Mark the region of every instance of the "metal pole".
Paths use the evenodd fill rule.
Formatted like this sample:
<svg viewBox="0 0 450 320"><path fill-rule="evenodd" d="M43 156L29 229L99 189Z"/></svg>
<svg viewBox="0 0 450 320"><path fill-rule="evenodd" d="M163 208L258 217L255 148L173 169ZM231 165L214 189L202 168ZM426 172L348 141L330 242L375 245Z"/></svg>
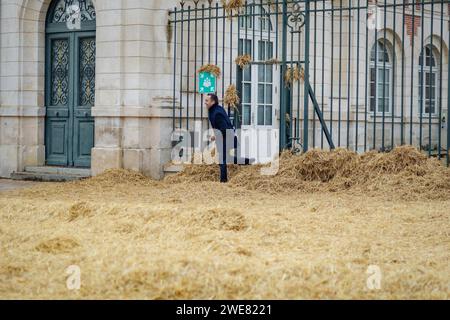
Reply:
<svg viewBox="0 0 450 320"><path fill-rule="evenodd" d="M382 120L382 144L381 149L384 153L385 149L385 123L386 107L387 109L386 102L386 76L387 72L386 67L386 59L387 58L383 57L383 82L382 97L383 101ZM387 52L386 37L387 14L387 10L386 5L387 4L386 0L384 0L384 23L383 44L383 56L385 51ZM389 76L390 78L390 73Z"/></svg>
<svg viewBox="0 0 450 320"><path fill-rule="evenodd" d="M339 66L338 77L339 75L338 84L338 98L339 96L338 105L338 145L340 148L341 144L341 126L342 112L341 114L342 108L342 54L342 40L343 30L342 28L343 14L342 10L343 6L343 2L344 1L340 0L339 5Z"/></svg>
<svg viewBox="0 0 450 320"><path fill-rule="evenodd" d="M392 92L391 96L392 98L391 119L391 142L390 147L393 149L395 145L394 138L395 126L394 122L395 112L395 104L396 100L395 97L396 91L395 93L396 85L395 87L396 71L396 37L394 37L393 42L393 48L392 69L392 75L391 79L392 79L391 83L392 87ZM396 32L396 6L394 6L393 9L393 26L394 34L398 34ZM396 0L394 0L394 5L396 4Z"/></svg>
<svg viewBox="0 0 450 320"><path fill-rule="evenodd" d="M324 90L325 84L324 86L325 66L324 68L325 62L325 38L326 34L325 29L325 12L322 12L322 41L322 68L321 73L322 71L321 84L321 110L323 115L324 107ZM323 131L322 129L321 136L321 147L323 150L324 146L324 136ZM325 0L323 0L322 7L323 11L325 8Z"/></svg>
<svg viewBox="0 0 450 320"><path fill-rule="evenodd" d="M406 59L401 59L402 64L401 69L401 122L401 145L405 145L404 130L404 115L405 117L404 110L405 99L404 92L405 69L405 65L404 60ZM405 51L405 23L402 23L402 55ZM405 17L405 9L406 5L403 5L402 10L402 19L406 18Z"/></svg>
<svg viewBox="0 0 450 320"><path fill-rule="evenodd" d="M310 0L306 0L305 3L305 63L304 96L304 127L303 152L308 152L308 135L309 105L309 94L308 96L309 88L309 43L310 39L309 35L310 25Z"/></svg>
<svg viewBox="0 0 450 320"><path fill-rule="evenodd" d="M319 1L314 1L314 25L313 52L313 73L314 71L313 78L313 89L315 93L316 91L316 80L317 68L316 70L317 64L317 33L317 2ZM317 113L313 112L313 131L312 129L313 135L312 141L313 145L313 148L315 148L316 142L316 114Z"/></svg>
<svg viewBox="0 0 450 320"><path fill-rule="evenodd" d="M173 58L173 106L172 113L173 111L172 118L172 131L175 131L175 127L176 125L175 121L176 115L175 116L176 108L176 82L177 62L177 22L176 24L177 16L177 9L175 6L174 13L175 20L173 28L174 32L174 37Z"/></svg>
<svg viewBox="0 0 450 320"><path fill-rule="evenodd" d="M358 140L359 112L359 92L360 84L359 80L360 66L360 61L358 60L356 64L357 69L356 74L356 119L355 130L356 128L355 137L355 150L357 153L358 149ZM357 7L358 5L357 14L357 51L356 55L357 59L359 59L360 47L360 0L358 0Z"/></svg>
<svg viewBox="0 0 450 320"><path fill-rule="evenodd" d="M434 101L432 101L432 91L433 89L435 94L436 88L437 75L433 73L433 67L431 61L430 62L430 83L428 88L429 90L429 95L428 118L429 121L428 124L428 154L431 158L432 141L431 137L432 131L432 122L431 118L432 112L432 107L434 107L433 113L435 113L436 99L436 95ZM431 26L430 49L430 60L432 59L434 58L433 51L433 31L434 21L433 17L434 13L434 5L432 2L431 6L431 10L430 21ZM434 87L432 76L435 76L434 83ZM440 130L440 128L437 129Z"/></svg>
<svg viewBox="0 0 450 320"><path fill-rule="evenodd" d="M184 46L184 18L185 12L184 7L184 3L181 3L181 25L180 29L181 37L180 41L181 43L180 64L180 68L179 91L180 102L179 119L179 129L183 128L182 127L182 121L183 99L183 68Z"/></svg>
<svg viewBox="0 0 450 320"><path fill-rule="evenodd" d="M441 131L442 123L442 96L443 92L442 87L442 81L443 65L442 61L443 57L443 17L444 7L442 2L440 8L441 12L440 19L440 48L439 71L439 96L438 94L439 100L439 113L438 136L438 159L440 160L442 156L441 154L442 148L442 129Z"/></svg>
<svg viewBox="0 0 450 320"><path fill-rule="evenodd" d="M410 115L409 113L410 118L409 143L411 146L413 143L413 113L414 107L413 100L414 94L413 96L414 86L414 63L411 63L410 78L411 82L410 89ZM412 36L411 45L411 61L415 61L414 58L414 48L415 36ZM412 5L412 26L416 25L415 24L415 8L416 4L414 2Z"/></svg>
<svg viewBox="0 0 450 320"><path fill-rule="evenodd" d="M288 22L287 11L287 0L283 0L282 13L282 56L280 78L280 82L281 86L280 91L281 95L280 116L280 150L284 150L286 143L286 99L288 94L284 79L284 74L286 71L287 49L287 26Z"/></svg>
<svg viewBox="0 0 450 320"><path fill-rule="evenodd" d="M450 164L450 123L449 125L450 117L450 85L447 83L447 129L447 166L449 166ZM450 72L450 63L448 63L448 72L447 74L449 78ZM449 34L448 38L450 44L450 32L447 34Z"/></svg>
<svg viewBox="0 0 450 320"><path fill-rule="evenodd" d="M424 46L424 28L422 27L421 30L421 52L422 62L420 68L420 75L421 73L420 82L420 108L419 121L420 125L419 130L419 147L422 151L423 123L424 103L426 96L425 97L424 85L425 81L424 66L426 62L426 49ZM424 0L422 0L421 9L421 27L424 26Z"/></svg>
<svg viewBox="0 0 450 320"><path fill-rule="evenodd" d="M186 109L186 129L189 133L189 119L190 99L189 95L190 89L190 55L191 49L190 51L191 39L191 15L190 17L191 11L191 6L188 6L188 15L187 19L188 21L187 34L188 32L187 39L188 48L187 51L187 82L186 86L187 90Z"/></svg>

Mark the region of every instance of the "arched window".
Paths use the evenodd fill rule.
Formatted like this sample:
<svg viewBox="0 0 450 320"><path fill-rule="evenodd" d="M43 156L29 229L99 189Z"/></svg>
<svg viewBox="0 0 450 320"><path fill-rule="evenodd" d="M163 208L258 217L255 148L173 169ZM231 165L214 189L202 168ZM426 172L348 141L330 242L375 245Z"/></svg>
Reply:
<svg viewBox="0 0 450 320"><path fill-rule="evenodd" d="M438 86L438 72L437 63L431 46L426 46L422 52L419 59L419 96L420 110L427 114L431 113L432 114L436 114L436 103L438 92L437 90ZM424 52L425 54L425 65L424 62ZM426 100L422 101L423 97Z"/></svg>
<svg viewBox="0 0 450 320"><path fill-rule="evenodd" d="M392 83L392 59L389 50L383 41L380 40L372 47L370 59L370 112L390 112L391 91Z"/></svg>

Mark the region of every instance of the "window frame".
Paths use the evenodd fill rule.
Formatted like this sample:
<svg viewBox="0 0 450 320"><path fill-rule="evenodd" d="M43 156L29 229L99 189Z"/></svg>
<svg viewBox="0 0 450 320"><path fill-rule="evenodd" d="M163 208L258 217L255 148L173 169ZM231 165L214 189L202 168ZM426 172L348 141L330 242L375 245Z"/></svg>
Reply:
<svg viewBox="0 0 450 320"><path fill-rule="evenodd" d="M394 57L387 42L379 39L372 45L369 66L369 111L377 116L380 115L392 114L393 108L392 103L393 99L391 87L394 85L393 62ZM383 92L379 92L379 85L383 91L383 82L379 82L378 80L380 72L385 74L388 70L388 79L384 83L385 89L387 88L387 92L385 91L383 97ZM385 102L388 110L381 110L379 102L380 99ZM383 60L379 60L380 52L388 55L388 61ZM372 75L373 69L376 69L375 80L372 82ZM375 95L372 94L372 85L375 81ZM375 56L372 54L375 48L377 51L376 57L377 61L375 61ZM375 99L375 107L372 109L372 99ZM380 50L379 45L383 46Z"/></svg>
<svg viewBox="0 0 450 320"><path fill-rule="evenodd" d="M240 80L239 87L242 88L241 97L241 108L242 116L241 125L244 129L251 127L267 127L272 128L275 124L275 117L276 97L278 85L275 65L252 64L243 70L238 67L238 79ZM254 3L250 6L250 12L247 14L252 14L254 8L258 8L255 15L255 24L257 27L253 30L253 20L252 16L247 18L248 23L245 25L245 20L242 16L239 19L240 36L238 40L238 55L247 54L251 55L253 61L261 62L273 58L275 54L275 41L276 37L273 28L273 22L271 17L267 14L267 10L259 4ZM267 82L265 76L263 82L260 82L259 76L260 68L267 68L272 67L272 75L271 82ZM265 42L264 48L269 42L269 38L271 45L271 57L264 57L263 61L260 58L260 44ZM267 96L265 90L267 85L272 85L272 102L268 104L266 100ZM264 85L264 102L259 104L258 97L258 89L260 85ZM258 110L261 104L264 108L264 124L259 124ZM244 86L250 84L250 101L248 104L245 94ZM259 26L261 25L261 13L263 20L270 22L269 27L262 30ZM267 110L270 106L271 110L271 123L266 122ZM244 50L243 45L247 40L249 43L249 50ZM246 76L250 69L250 81ZM250 111L245 110L247 106L250 106ZM245 116L249 112L249 119ZM267 50L264 55L268 54ZM266 75L266 70L263 74ZM260 11L261 7L263 11Z"/></svg>
<svg viewBox="0 0 450 320"><path fill-rule="evenodd" d="M439 100L439 73L438 62L434 53L434 48L429 44L423 47L420 56L419 54L418 75L419 73L418 82L419 80L418 87L419 96L418 99L419 103L418 114L424 116L438 116L437 103ZM433 112L427 112L427 103L430 99L426 97L428 87L434 87L434 96L432 107L430 105L428 108L433 110ZM434 76L435 80L433 86L427 84L427 75L435 75ZM430 71L430 65L426 62L433 61L435 66L431 66L431 74ZM423 66L423 75L422 72L422 65L425 58L425 64ZM425 98L423 104L423 111L422 108L422 101L424 96ZM426 52L428 48L430 55L429 57ZM428 78L431 82L431 76ZM424 79L424 83L422 83L422 78ZM425 51L425 57L423 55ZM428 58L432 58L429 61Z"/></svg>

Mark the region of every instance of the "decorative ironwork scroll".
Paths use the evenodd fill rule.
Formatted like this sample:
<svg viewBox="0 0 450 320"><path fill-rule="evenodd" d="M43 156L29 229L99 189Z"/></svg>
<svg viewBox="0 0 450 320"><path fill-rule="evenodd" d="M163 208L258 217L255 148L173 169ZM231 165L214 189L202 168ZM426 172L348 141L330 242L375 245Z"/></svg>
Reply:
<svg viewBox="0 0 450 320"><path fill-rule="evenodd" d="M51 104L54 106L64 106L68 104L69 80L69 44L67 39L60 39L52 42L52 56L51 77L52 81L51 86Z"/></svg>
<svg viewBox="0 0 450 320"><path fill-rule="evenodd" d="M96 45L95 38L85 38L80 40L80 81L79 102L81 106L93 106L95 103L95 59Z"/></svg>
<svg viewBox="0 0 450 320"><path fill-rule="evenodd" d="M291 7L288 13L288 26L295 31L299 31L304 25L305 21L305 17L304 13L300 4L300 2L294 2Z"/></svg>
<svg viewBox="0 0 450 320"><path fill-rule="evenodd" d="M95 8L93 4L92 0L60 0L57 4L53 12L53 16L50 20L51 23L56 23L67 22L69 19L71 14L69 9L74 6L78 8L80 13L81 21L91 21L96 20L96 15Z"/></svg>

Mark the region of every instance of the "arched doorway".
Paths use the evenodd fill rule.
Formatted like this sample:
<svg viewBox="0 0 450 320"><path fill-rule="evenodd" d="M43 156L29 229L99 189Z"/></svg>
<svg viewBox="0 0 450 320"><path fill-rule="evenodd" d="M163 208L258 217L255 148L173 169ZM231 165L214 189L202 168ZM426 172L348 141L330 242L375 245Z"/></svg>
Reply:
<svg viewBox="0 0 450 320"><path fill-rule="evenodd" d="M96 44L95 32L96 28L96 17L95 10L92 0L53 0L49 8L46 21L46 66L45 83L46 119L45 141L46 145L46 165L74 167L91 167L91 150L94 146L94 120L91 114L91 109L95 103L95 66Z"/></svg>

